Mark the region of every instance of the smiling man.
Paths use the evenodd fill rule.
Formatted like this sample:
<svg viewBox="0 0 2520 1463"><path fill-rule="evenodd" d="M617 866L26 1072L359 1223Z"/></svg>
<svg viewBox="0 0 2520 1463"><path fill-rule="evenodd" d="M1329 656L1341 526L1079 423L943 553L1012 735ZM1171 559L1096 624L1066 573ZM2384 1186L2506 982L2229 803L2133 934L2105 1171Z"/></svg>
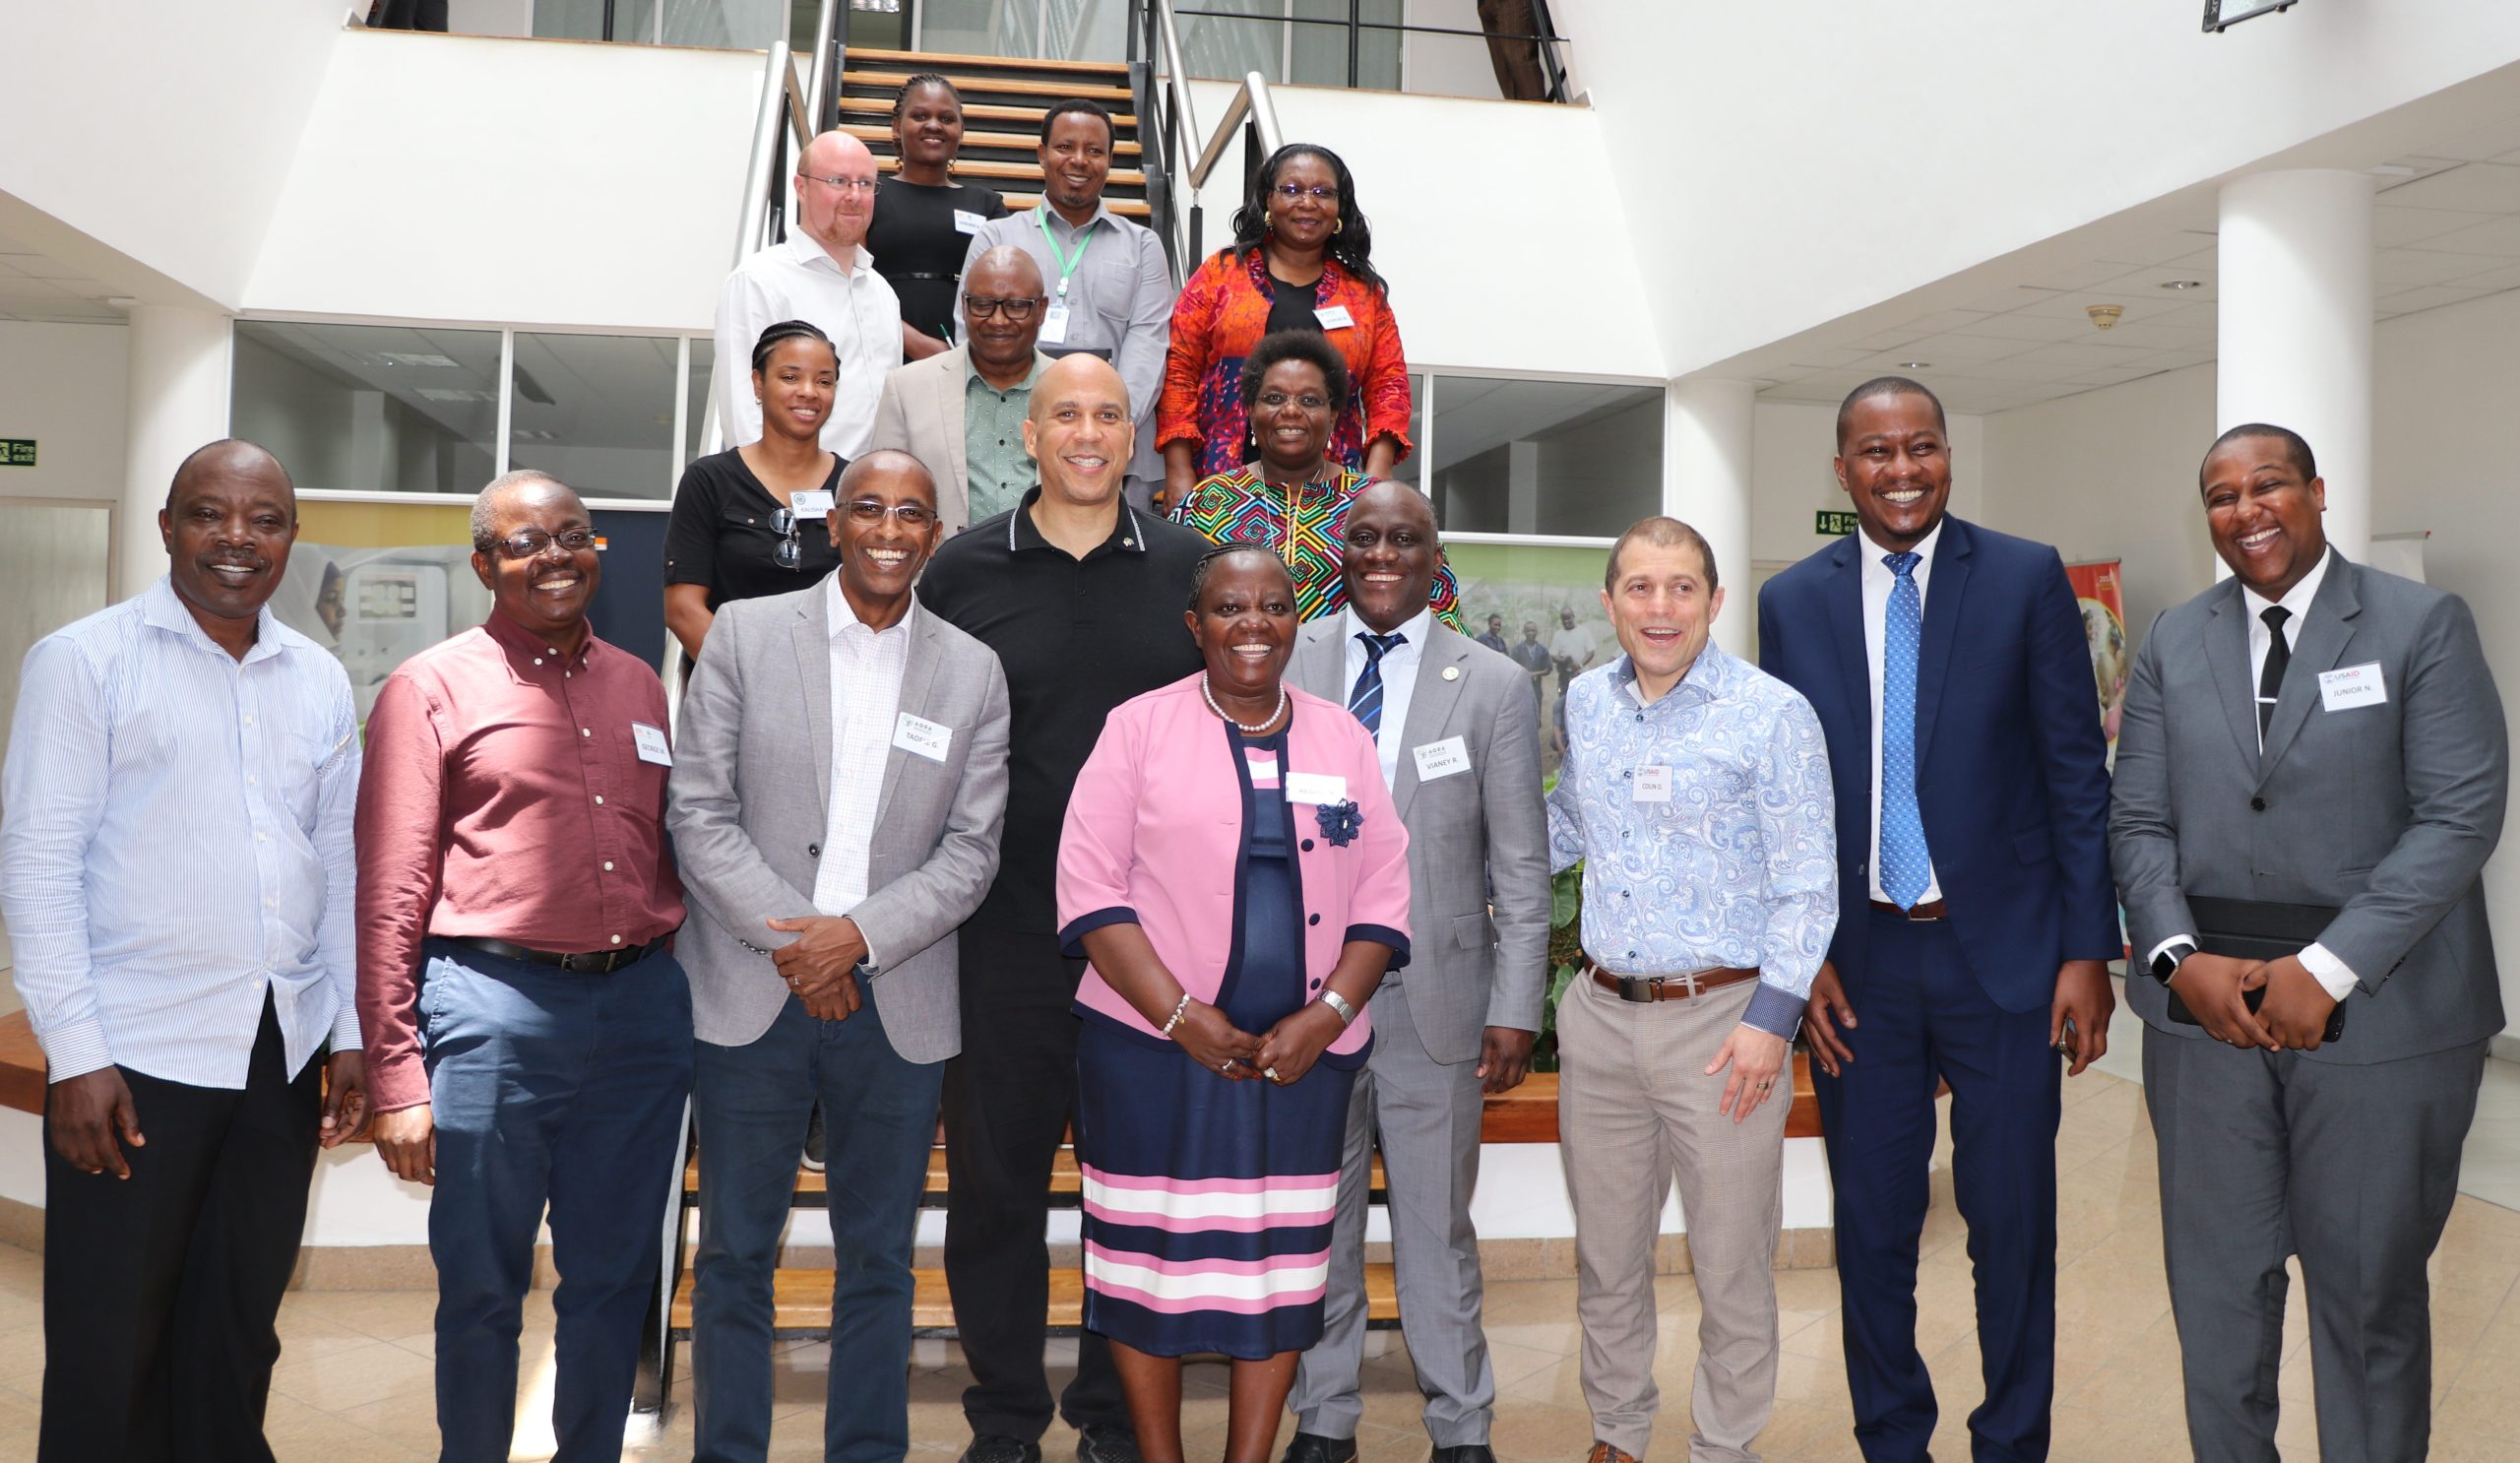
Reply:
<svg viewBox="0 0 2520 1463"><path fill-rule="evenodd" d="M2165 1244L2192 1447L2199 1458L2273 1459L2289 1256L2298 1254L2308 1305L2320 1453L2334 1459L2421 1458L2426 1449L2432 1393L2427 1262L2448 1219L2488 1041L2504 1024L2480 871L2501 833L2509 783L2503 709L2469 610L2459 598L2348 560L2323 539L2324 485L2307 443L2288 428L2255 422L2225 432L2199 470L2206 530L2233 577L2161 615L2139 650L2126 696L2109 839L2135 957L2128 1002L2145 1020L2144 1089L2157 1142Z"/></svg>
<svg viewBox="0 0 2520 1463"><path fill-rule="evenodd" d="M1068 795L1114 706L1190 674L1204 663L1178 617L1206 539L1124 503L1122 479L1135 437L1120 375L1101 359L1069 356L1040 374L1022 433L1040 479L1014 511L980 522L940 548L918 587L922 607L988 644L1002 663L1012 701L1013 740L1001 863L984 901L960 933L963 1055L946 1065L943 1105L949 1178L945 1263L962 1348L975 1376L963 1399L971 1429L970 1463L1036 1463L1055 1409L1043 1366L1048 1265L1045 1232L1051 1166L1076 1106L1079 1022L1071 1009L1086 962L1060 954L1052 881ZM1077 1373L1058 1400L1087 1463L1131 1463L1136 1447L1106 1341L1090 1331L1079 1337Z"/></svg>
<svg viewBox="0 0 2520 1463"><path fill-rule="evenodd" d="M1012 509L1033 483L1036 474L1022 434L1033 391L1049 360L1036 347L1045 305L1041 273L1030 255L1012 246L999 246L975 256L964 278L960 299L965 344L895 369L885 381L871 440L874 447L904 449L937 475L938 507L946 536Z"/></svg>
<svg viewBox="0 0 2520 1463"><path fill-rule="evenodd" d="M1576 1218L1582 1388L1595 1425L1591 1463L1631 1463L1644 1456L1658 1406L1654 1247L1664 1198L1676 1176L1701 1304L1690 1458L1744 1461L1774 1403L1779 1337L1772 1259L1781 1223L1783 1123L1792 1100L1786 1053L1838 916L1828 753L1811 707L1798 692L1711 643L1725 596L1706 540L1678 520L1651 517L1628 529L1610 552L1602 600L1624 655L1575 678L1564 707L1568 748L1546 809L1554 868L1584 862L1582 933L1586 964L1559 1003L1561 1153Z"/></svg>
<svg viewBox="0 0 2520 1463"><path fill-rule="evenodd" d="M1401 1317L1437 1463L1488 1463L1495 1385L1480 1322L1482 1287L1477 1239L1468 1209L1478 1178L1482 1099L1520 1085L1543 1015L1551 898L1536 710L1519 666L1437 620L1429 602L1442 550L1430 502L1410 484L1384 479L1358 494L1344 517L1344 610L1304 625L1288 675L1293 686L1347 706L1376 738L1383 778L1409 833L1412 925L1423 933L1408 973L1389 972L1368 1003L1378 1040L1351 1094L1323 1339L1304 1355L1291 1400L1300 1431L1286 1456L1290 1463L1340 1463L1356 1455L1365 1315L1363 1246L1372 1153L1378 1142L1384 1157Z"/></svg>
<svg viewBox="0 0 2520 1463"><path fill-rule="evenodd" d="M692 1033L686 976L668 946L685 911L662 821L669 751L664 690L648 665L596 637L586 619L602 571L592 522L578 495L548 475L517 471L490 482L473 502L472 565L494 602L486 623L413 656L388 678L371 713L357 813L359 1013L370 1050L378 1155L400 1178L432 1185L428 1233L440 1290L435 1331L438 1421L445 1463L504 1461L513 1436L521 1309L547 1202L555 1267L558 1457L592 1461L618 1457L691 1074Z"/></svg>
<svg viewBox="0 0 2520 1463"><path fill-rule="evenodd" d="M723 606L683 705L670 824L695 910L686 944L698 1040L695 1097L703 1215L694 1304L695 1458L761 1459L771 1442L773 1276L792 1198L796 1153L816 1102L827 1116L828 1208L836 1259L823 1456L833 1460L899 1458L909 1445L907 1377L912 1337L912 1239L934 1134L945 1060L961 1048L955 930L974 911L996 871L1009 741L1006 682L989 648L914 604L912 587L940 540L931 476L908 453L879 449L850 465L827 523L841 567L809 590Z"/></svg>
<svg viewBox="0 0 2520 1463"><path fill-rule="evenodd" d="M1984 1400L1968 1421L1979 1458L2037 1459L2048 1455L2053 1390L2056 1140L2061 1111L2060 1050L2076 1074L2105 1052L2113 996L2104 963L2120 949L2104 840L2110 783L2082 616L2056 550L1950 516L1954 452L1940 402L1917 381L1886 376L1857 387L1839 412L1834 468L1860 529L1769 580L1758 599L1761 665L1809 699L1827 734L1836 795L1839 911L1834 940L1811 992L1808 1033L1834 1188L1845 1356L1858 1446L1872 1463L1924 1459L1939 1412L1916 1339L1916 1278L1942 1082L1953 1092L1954 1186L1974 1260Z"/></svg>
<svg viewBox="0 0 2520 1463"><path fill-rule="evenodd" d="M260 448L236 440L210 443L181 464L158 521L171 571L140 595L44 637L26 657L0 795L0 903L14 946L15 986L49 1065L44 1120L43 1391L36 1456L45 1463L108 1463L169 1456L169 1438L193 1455L268 1460L262 1420L279 1339L274 1324L298 1252L315 1156L360 1126L364 1068L353 997L351 815L361 761L353 702L340 662L267 611L298 532L293 487L280 464Z"/></svg>

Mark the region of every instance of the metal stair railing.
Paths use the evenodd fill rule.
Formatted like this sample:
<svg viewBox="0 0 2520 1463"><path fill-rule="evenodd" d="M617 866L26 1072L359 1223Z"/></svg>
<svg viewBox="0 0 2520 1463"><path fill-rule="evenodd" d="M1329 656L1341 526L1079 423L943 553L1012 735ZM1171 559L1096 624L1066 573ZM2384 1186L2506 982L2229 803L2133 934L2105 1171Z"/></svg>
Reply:
<svg viewBox="0 0 2520 1463"><path fill-rule="evenodd" d="M1149 202L1159 233L1163 236L1177 286L1204 256L1204 220L1199 195L1238 127L1243 133L1245 166L1254 166L1285 140L1264 75L1254 70L1245 74L1216 127L1203 137L1196 121L1172 0L1133 0L1139 23L1131 28L1129 58L1135 91L1140 67L1149 68L1139 102L1139 134L1149 184Z"/></svg>

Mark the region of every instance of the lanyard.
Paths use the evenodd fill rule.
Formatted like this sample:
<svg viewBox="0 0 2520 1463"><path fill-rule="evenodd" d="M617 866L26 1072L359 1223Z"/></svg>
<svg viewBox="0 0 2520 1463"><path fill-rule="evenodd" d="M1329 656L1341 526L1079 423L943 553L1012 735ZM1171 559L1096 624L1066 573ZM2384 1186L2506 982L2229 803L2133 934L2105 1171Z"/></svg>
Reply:
<svg viewBox="0 0 2520 1463"><path fill-rule="evenodd" d="M1046 204L1037 206L1037 223L1046 244L1061 267L1056 293L1056 298L1063 302L1068 290L1069 279L1081 264L1099 227L1099 217L1080 233L1074 256L1070 256L1062 250L1046 225Z"/></svg>

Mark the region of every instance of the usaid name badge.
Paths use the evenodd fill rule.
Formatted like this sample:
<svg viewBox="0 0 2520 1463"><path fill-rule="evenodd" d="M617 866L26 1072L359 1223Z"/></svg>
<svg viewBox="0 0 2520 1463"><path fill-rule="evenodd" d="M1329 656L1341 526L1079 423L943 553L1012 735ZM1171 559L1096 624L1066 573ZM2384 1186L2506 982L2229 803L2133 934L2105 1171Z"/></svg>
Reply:
<svg viewBox="0 0 2520 1463"><path fill-rule="evenodd" d="M1297 772L1291 772L1286 776L1285 791L1287 800L1293 803L1326 804L1345 801L1347 797L1346 781L1343 776Z"/></svg>
<svg viewBox="0 0 2520 1463"><path fill-rule="evenodd" d="M1468 772L1471 768L1464 736L1456 735L1436 742L1421 745L1412 749L1420 783Z"/></svg>
<svg viewBox="0 0 2520 1463"><path fill-rule="evenodd" d="M789 505L794 518L801 522L825 519L835 505L833 492L826 490L805 490L791 493Z"/></svg>
<svg viewBox="0 0 2520 1463"><path fill-rule="evenodd" d="M638 760L669 768L673 764L666 736L661 729L643 723L633 722L632 728Z"/></svg>
<svg viewBox="0 0 2520 1463"><path fill-rule="evenodd" d="M978 213L959 209L954 211L954 222L957 231L966 234L977 233L985 221Z"/></svg>
<svg viewBox="0 0 2520 1463"><path fill-rule="evenodd" d="M905 712L899 713L893 746L939 763L945 761L950 743L951 728Z"/></svg>
<svg viewBox="0 0 2520 1463"><path fill-rule="evenodd" d="M2383 704L2388 700L2382 668L2379 663L2373 662L2323 672L2318 676L2323 710L2329 713Z"/></svg>
<svg viewBox="0 0 2520 1463"><path fill-rule="evenodd" d="M1323 331L1353 328L1354 321L1350 311L1343 305L1332 305L1315 311L1318 324Z"/></svg>

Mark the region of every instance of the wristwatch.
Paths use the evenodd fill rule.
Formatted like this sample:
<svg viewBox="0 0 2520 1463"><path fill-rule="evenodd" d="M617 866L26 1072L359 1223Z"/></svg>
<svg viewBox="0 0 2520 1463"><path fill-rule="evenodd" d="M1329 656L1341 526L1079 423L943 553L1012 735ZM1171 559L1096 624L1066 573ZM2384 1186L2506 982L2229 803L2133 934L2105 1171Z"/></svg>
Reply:
<svg viewBox="0 0 2520 1463"><path fill-rule="evenodd" d="M2192 941L2180 940L2166 948L2153 959L2150 972L2165 987L2171 984L2179 966L2190 956L2198 952L2198 948Z"/></svg>

